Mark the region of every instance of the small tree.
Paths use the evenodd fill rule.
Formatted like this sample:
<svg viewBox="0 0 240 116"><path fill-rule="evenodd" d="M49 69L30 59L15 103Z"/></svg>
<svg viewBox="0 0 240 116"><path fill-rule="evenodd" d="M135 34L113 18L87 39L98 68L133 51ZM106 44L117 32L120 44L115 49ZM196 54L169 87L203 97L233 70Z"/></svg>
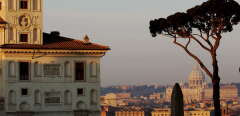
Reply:
<svg viewBox="0 0 240 116"><path fill-rule="evenodd" d="M196 61L198 62L201 67L212 80L213 89L214 111L216 116L221 116L220 103L220 78L218 72L217 50L219 47L223 32L224 33L233 31L233 25L237 25L240 20L240 6L236 1L232 0L209 0L202 4L194 7L190 9L188 9L186 13L178 12L165 18L161 18L150 21L150 32L154 38L157 34L165 36L173 39L173 43L181 48L190 56ZM211 72L204 62L194 53L189 49L189 45L194 42L201 46L202 49L208 53L211 58L212 66L212 70ZM185 43L178 40L185 40Z"/></svg>
<svg viewBox="0 0 240 116"><path fill-rule="evenodd" d="M184 116L184 108L183 95L180 85L177 83L176 83L172 91L171 100L171 116Z"/></svg>

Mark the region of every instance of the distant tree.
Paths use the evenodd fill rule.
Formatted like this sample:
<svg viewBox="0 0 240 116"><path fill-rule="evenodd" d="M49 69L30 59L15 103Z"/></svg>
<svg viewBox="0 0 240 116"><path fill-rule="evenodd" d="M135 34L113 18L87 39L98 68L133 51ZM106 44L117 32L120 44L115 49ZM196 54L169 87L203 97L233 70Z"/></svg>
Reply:
<svg viewBox="0 0 240 116"><path fill-rule="evenodd" d="M213 89L214 111L216 116L221 116L220 103L220 78L218 74L219 70L217 58L217 50L219 47L223 32L224 33L230 32L233 30L233 26L238 24L240 20L240 6L236 1L232 0L209 0L202 4L189 9L188 9L186 13L182 12L178 12L165 18L161 18L150 21L150 31L153 37L158 35L162 35L173 39L173 43L181 48L190 56L199 63L201 67L212 80ZM212 71L208 69L203 61L194 53L189 49L189 45L193 42L197 43L202 49L208 53L211 58L212 66Z"/></svg>
<svg viewBox="0 0 240 116"><path fill-rule="evenodd" d="M171 100L171 116L184 116L184 104L183 95L180 85L177 83L176 83L172 91Z"/></svg>

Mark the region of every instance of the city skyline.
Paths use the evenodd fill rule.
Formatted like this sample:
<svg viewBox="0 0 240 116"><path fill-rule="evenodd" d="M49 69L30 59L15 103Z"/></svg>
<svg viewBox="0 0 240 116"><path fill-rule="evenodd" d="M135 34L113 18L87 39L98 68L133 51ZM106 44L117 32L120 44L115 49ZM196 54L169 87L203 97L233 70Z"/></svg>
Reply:
<svg viewBox="0 0 240 116"><path fill-rule="evenodd" d="M100 1L86 0L75 1L71 0L72 2L61 0L53 0L49 1L45 1L45 14L44 19L45 25L45 31L59 30L63 36L72 36L80 39L87 33L92 41L109 45L113 49L102 61L102 73L101 77L103 86L111 85L126 84L148 83L171 84L181 80L186 80L194 64L193 60L182 51L172 44L165 38L152 39L148 28L150 19L153 19L167 16L177 11L183 11L205 1L185 0L180 2L175 0L163 1L139 1L133 0L129 1L125 0L118 1L104 0ZM240 73L238 71L239 64L237 62L240 57L233 49L239 49L239 40L238 39L240 35L239 25L234 27L234 31L225 35L219 50L220 75L222 78L222 82L239 82ZM60 5L55 5L57 1ZM206 80L210 80L207 76ZM240 2L240 0L235 1Z"/></svg>

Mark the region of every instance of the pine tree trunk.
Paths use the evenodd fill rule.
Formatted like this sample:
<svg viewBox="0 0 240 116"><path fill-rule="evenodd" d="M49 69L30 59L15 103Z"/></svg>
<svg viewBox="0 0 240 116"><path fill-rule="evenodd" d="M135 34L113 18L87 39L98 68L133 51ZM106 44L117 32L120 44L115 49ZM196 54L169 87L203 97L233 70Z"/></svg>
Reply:
<svg viewBox="0 0 240 116"><path fill-rule="evenodd" d="M214 58L213 56L213 75L212 80L213 90L213 94L214 108L214 112L215 116L221 116L221 112L220 99L220 78L218 72L218 64L216 59L216 55Z"/></svg>

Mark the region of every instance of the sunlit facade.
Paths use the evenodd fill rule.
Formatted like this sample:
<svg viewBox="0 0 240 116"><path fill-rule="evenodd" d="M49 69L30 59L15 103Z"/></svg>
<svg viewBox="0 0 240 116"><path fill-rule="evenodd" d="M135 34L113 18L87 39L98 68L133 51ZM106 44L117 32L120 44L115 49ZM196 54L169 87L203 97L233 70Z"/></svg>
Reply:
<svg viewBox="0 0 240 116"><path fill-rule="evenodd" d="M59 32L55 31L50 33L43 33L43 0L0 0L0 49L0 96L3 107L2 111L0 111L1 115L16 116L96 116L100 116L100 60L109 49L109 47L91 42L87 35L81 40L77 40L61 36Z"/></svg>

